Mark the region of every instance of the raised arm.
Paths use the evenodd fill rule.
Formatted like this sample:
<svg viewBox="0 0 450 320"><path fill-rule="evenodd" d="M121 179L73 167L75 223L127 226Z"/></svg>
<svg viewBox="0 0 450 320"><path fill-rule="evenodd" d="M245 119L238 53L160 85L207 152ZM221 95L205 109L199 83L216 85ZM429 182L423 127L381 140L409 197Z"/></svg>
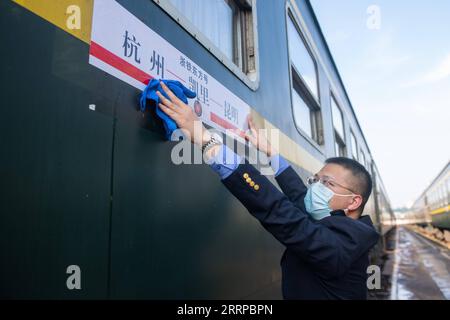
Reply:
<svg viewBox="0 0 450 320"><path fill-rule="evenodd" d="M325 277L329 278L341 275L346 272L352 263L374 244L377 239L364 224L354 221L344 216L342 223L355 223L354 228L330 228L326 225L314 222L310 219L307 213L296 206L265 177L258 172L253 166L247 163L242 163L229 176L221 181L227 188L263 226L269 232L288 249L293 251L305 261L310 264ZM253 188L250 183L254 182Z"/></svg>
<svg viewBox="0 0 450 320"><path fill-rule="evenodd" d="M300 177L294 169L290 166L289 166L275 177L276 180L283 192L288 198L291 202L295 204L296 206L304 211L306 211L304 202L304 198L307 192L307 188Z"/></svg>
<svg viewBox="0 0 450 320"><path fill-rule="evenodd" d="M249 117L248 121L250 132L246 134L245 138L251 142L256 148L270 157L270 163L275 173L275 178L283 192L293 204L304 211L305 211L304 199L307 189L301 178L289 164L269 142L263 131L258 130L253 122L251 117Z"/></svg>
<svg viewBox="0 0 450 320"><path fill-rule="evenodd" d="M242 163L235 167L231 167L222 182L229 190L263 226L267 230L278 240L308 263L312 264L324 277L331 277L338 276L346 272L353 261L374 244L377 240L370 228L361 223L347 217L342 217L343 224L354 223L354 228L339 228L339 223L332 227L313 222L305 211L297 207L264 176L259 173L254 167L247 163ZM199 120L191 108L176 97L166 86L162 85L170 100L157 93L162 101L160 108L175 121L180 128L189 136L192 141L200 146L210 141L207 130L203 127L196 135L195 124ZM223 146L215 146L216 150Z"/></svg>

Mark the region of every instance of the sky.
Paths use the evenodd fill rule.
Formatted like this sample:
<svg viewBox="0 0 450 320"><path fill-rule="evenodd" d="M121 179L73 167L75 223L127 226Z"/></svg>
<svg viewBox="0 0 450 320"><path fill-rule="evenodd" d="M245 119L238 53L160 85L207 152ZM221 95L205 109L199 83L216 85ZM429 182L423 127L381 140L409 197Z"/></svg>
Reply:
<svg viewBox="0 0 450 320"><path fill-rule="evenodd" d="M450 1L446 0L420 1L416 0L383 0L377 1L355 0L310 0L329 46L372 154L378 167L393 207L410 206L433 180L450 159Z"/></svg>

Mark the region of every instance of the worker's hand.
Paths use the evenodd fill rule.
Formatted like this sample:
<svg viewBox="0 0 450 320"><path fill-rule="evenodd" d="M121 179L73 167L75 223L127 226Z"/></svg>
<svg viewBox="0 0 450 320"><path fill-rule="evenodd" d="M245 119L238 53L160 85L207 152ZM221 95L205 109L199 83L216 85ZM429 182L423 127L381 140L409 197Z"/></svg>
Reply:
<svg viewBox="0 0 450 320"><path fill-rule="evenodd" d="M210 134L201 121L194 112L192 108L179 99L163 82L160 82L161 86L170 99L168 99L158 91L155 92L159 96L161 103L159 103L160 109L176 122L178 126L191 141L201 146L204 143L209 140Z"/></svg>
<svg viewBox="0 0 450 320"><path fill-rule="evenodd" d="M249 131L251 132L246 132L245 135L245 139L249 141L260 151L264 153L269 157L270 157L278 153L278 151L273 147L271 145L264 133L264 132L257 129L254 124L251 115L249 115L248 119Z"/></svg>

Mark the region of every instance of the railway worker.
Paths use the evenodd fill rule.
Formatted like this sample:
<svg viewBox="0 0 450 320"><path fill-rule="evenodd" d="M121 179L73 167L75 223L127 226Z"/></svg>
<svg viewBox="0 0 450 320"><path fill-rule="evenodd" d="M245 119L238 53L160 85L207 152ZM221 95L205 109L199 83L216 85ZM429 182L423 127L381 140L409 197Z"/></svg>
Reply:
<svg viewBox="0 0 450 320"><path fill-rule="evenodd" d="M196 121L200 121L191 108L176 97L163 83L164 90L171 99L166 99L161 93L157 92L162 102L159 107L176 122L179 128L195 143L202 147L211 166L220 176L224 185L269 232L286 247L281 260L282 276L282 290L284 299L366 299L367 291L366 285L369 250L377 243L379 235L374 228L369 215L362 216L364 206L371 192L371 177L362 165L353 160L345 158L332 158L327 160L325 166L308 182L312 184L308 189L294 170L270 145L266 138L257 133L252 123L250 124L253 134L246 137L260 149L273 159L278 158L280 162L275 177L283 192L279 191L267 178L245 160L240 162L240 158L224 145L201 124L202 131L194 129ZM237 161L229 163L221 161L223 156L231 156ZM312 219L306 208L314 215L317 220Z"/></svg>

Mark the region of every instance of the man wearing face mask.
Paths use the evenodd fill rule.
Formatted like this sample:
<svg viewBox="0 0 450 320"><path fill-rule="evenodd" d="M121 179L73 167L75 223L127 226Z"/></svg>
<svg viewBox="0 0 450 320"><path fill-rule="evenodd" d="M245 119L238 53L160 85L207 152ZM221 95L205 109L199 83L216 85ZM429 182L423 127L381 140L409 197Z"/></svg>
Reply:
<svg viewBox="0 0 450 320"><path fill-rule="evenodd" d="M286 247L281 260L282 274L282 290L284 299L366 299L367 289L366 285L369 250L377 243L379 236L373 226L369 216L362 216L364 206L370 196L372 184L370 175L362 165L351 159L339 157L326 160L324 167L312 177L308 179L309 188L307 188L295 171L271 146L265 137L259 134L250 119L249 124L251 133L246 135L246 139L267 155L274 164L275 177L283 192L279 191L270 181L244 159L243 160L223 144L219 136L212 134L201 125L202 130L194 130L196 122L200 121L191 108L176 97L166 86L161 85L169 99L157 92L162 102L159 106L163 112L170 116L192 141L201 147L212 169L218 173L224 185L270 233Z"/></svg>

